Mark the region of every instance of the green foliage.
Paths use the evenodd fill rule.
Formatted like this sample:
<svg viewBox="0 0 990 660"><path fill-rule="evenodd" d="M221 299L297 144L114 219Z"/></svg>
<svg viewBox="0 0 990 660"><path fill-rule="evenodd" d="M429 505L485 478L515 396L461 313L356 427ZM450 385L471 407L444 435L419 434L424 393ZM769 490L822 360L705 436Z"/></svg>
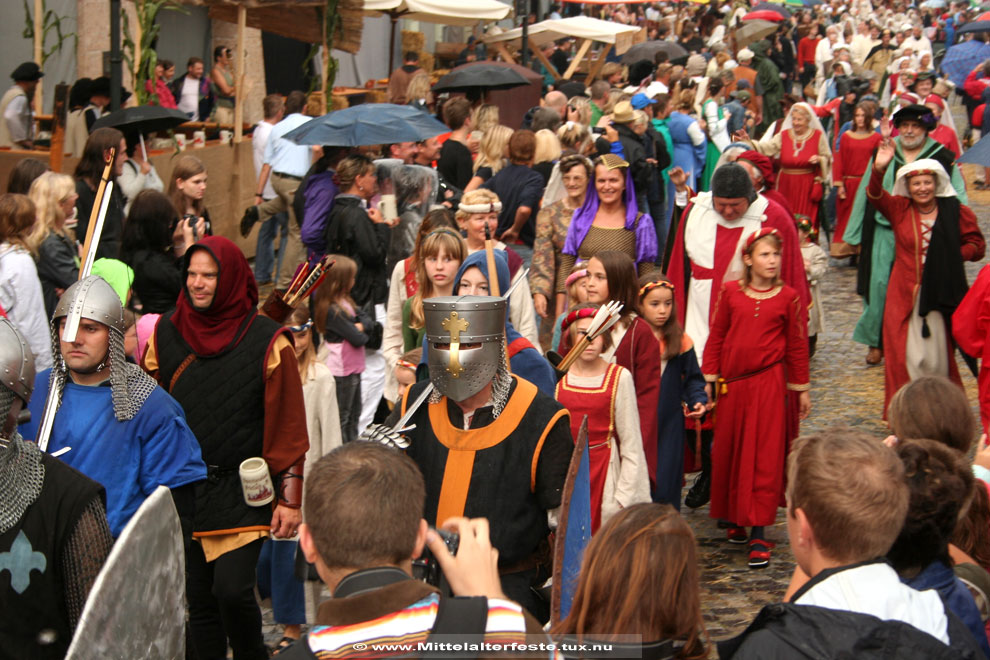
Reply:
<svg viewBox="0 0 990 660"><path fill-rule="evenodd" d="M323 91L326 98L327 111L332 110L332 92L335 80L339 67L339 63L337 59L332 56L334 38L340 23L340 16L338 10L339 0L326 0L326 5L324 11L326 42L325 46L328 52L326 68L326 87Z"/></svg>
<svg viewBox="0 0 990 660"><path fill-rule="evenodd" d="M153 88L150 92L146 90L146 82L153 79L158 59L157 53L152 46L160 31L160 26L156 21L159 12L164 9L188 13L176 0L134 0L138 25L140 29L140 43L136 44L130 30L130 20L127 12L122 9L121 14L123 39L122 48L123 59L134 76L134 90L139 106L149 102L158 103L157 91Z"/></svg>
<svg viewBox="0 0 990 660"><path fill-rule="evenodd" d="M58 15L52 10L46 10L44 1L42 4L43 15L41 40L42 48L42 58L40 65L43 69L46 61L53 55L61 50L66 41L73 40L73 50L78 43L78 35L74 32L63 31L63 21L67 18ZM35 36L33 14L27 0L23 0L25 16L25 28L22 34L24 38L34 40ZM45 43L49 40L49 34L54 30L56 41L52 46L46 49Z"/></svg>

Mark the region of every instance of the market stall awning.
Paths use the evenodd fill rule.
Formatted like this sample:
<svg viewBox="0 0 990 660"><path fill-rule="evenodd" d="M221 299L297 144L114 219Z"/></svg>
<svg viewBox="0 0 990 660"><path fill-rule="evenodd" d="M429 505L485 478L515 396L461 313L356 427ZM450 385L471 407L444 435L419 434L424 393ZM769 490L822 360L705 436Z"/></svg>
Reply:
<svg viewBox="0 0 990 660"><path fill-rule="evenodd" d="M481 21L495 21L507 18L512 10L511 6L495 0L364 0L365 15L376 16L386 15L395 20L399 18L419 21L441 23L447 25L471 26Z"/></svg>
<svg viewBox="0 0 990 660"><path fill-rule="evenodd" d="M246 8L246 26L300 41L317 44L323 44L324 14L328 0L179 0L180 4L208 6L210 18L238 24L238 8ZM362 0L342 0L336 4L340 22L334 36L334 48L355 54L360 50L363 21Z"/></svg>
<svg viewBox="0 0 990 660"><path fill-rule="evenodd" d="M528 35L531 42L538 45L568 37L615 45L616 54L622 54L632 46L634 35L641 31L638 27L582 16L562 19L549 19L529 26ZM488 43L500 43L504 44L521 40L522 28L518 27L496 34L485 35L482 40Z"/></svg>

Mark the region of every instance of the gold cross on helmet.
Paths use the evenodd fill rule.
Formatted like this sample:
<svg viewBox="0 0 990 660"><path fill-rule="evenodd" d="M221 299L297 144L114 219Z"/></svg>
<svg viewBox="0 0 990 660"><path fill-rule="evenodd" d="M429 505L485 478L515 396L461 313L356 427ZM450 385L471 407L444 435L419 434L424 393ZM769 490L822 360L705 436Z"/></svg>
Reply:
<svg viewBox="0 0 990 660"><path fill-rule="evenodd" d="M458 378L463 371L459 361L459 355L460 333L467 330L470 325L468 321L459 317L457 311L451 311L450 316L442 320L442 327L448 331L451 339L448 371L452 377Z"/></svg>

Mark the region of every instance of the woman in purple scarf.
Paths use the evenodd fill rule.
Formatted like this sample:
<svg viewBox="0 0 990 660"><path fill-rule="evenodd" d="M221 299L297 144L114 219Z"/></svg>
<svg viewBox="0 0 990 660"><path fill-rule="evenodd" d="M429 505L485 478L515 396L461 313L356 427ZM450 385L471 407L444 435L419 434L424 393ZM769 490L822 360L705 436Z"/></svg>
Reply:
<svg viewBox="0 0 990 660"><path fill-rule="evenodd" d="M609 153L595 159L594 181L590 183L584 203L574 214L568 232L561 257L561 273L565 279L569 274L576 259L588 260L599 252L613 250L626 253L636 264L639 275L653 271L657 252L657 240L653 221L649 213L639 213L628 162L615 154Z"/></svg>

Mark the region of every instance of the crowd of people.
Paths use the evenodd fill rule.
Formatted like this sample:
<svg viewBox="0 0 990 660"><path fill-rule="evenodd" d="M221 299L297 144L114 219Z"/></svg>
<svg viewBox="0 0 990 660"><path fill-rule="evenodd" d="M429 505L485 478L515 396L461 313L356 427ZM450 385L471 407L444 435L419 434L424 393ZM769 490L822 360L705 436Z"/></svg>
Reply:
<svg viewBox="0 0 990 660"><path fill-rule="evenodd" d="M187 656L203 660L267 658L256 587L285 631L274 651L288 657L364 657L360 644L457 632L502 642L540 635L552 612L545 593L557 521L577 514L564 489L576 444L587 448L591 535L569 610L548 631L556 635L609 639L638 634L650 658L709 658L694 537L679 510L704 507L755 571L774 562L777 510L784 506L795 571L783 603L768 604L741 636L718 643L719 657L990 657L990 448L990 368L983 364L990 312L990 269L969 286L964 265L984 259L986 245L957 159L979 137L990 89L990 59L971 65L961 86L941 69L942 51L982 40L967 4L931 8L834 0L801 10L777 9L776 31L743 44L748 2L705 4L644 3L595 7L597 17L644 27L656 53L632 62L608 51L596 78L580 83L556 78L576 57L567 38L543 45L544 95L519 126L505 125L494 103L434 93L414 51L390 77L388 99L437 116L450 132L411 142L354 147L298 145L284 136L311 120L304 92L267 96L252 137L257 194L238 224L244 239L257 230L253 265L230 238L213 234L204 163L184 153L163 177L146 158L139 135L92 126L110 108L109 80L82 80L73 86L66 147L80 158L71 177L29 157L16 164L0 203L0 487L0 552L50 558L36 571L0 564L0 596L11 615L0 627L0 657L64 656L97 570L143 500L159 485L169 488L182 526L188 611ZM841 427L802 438L799 424L812 410L812 359L827 323L820 284L828 268L854 268L863 310L852 337L886 373L881 413L893 432L886 440ZM218 46L209 75L197 57L177 79L172 63L161 60L147 88L151 103L229 124L236 93L228 48ZM0 102L0 146L32 147L31 95L43 71L26 62ZM92 256L82 253L106 162L114 185ZM242 488L240 466L253 458L267 465L269 498L253 503ZM428 546L459 605L443 606L451 596L411 577ZM979 376L980 425L973 419L956 362L956 349ZM332 263L308 300L293 297L303 268ZM952 109L962 100L968 125L955 126ZM460 535L456 555L436 529ZM484 57L484 47L471 42L468 59ZM321 582L334 598L319 606Z"/></svg>

